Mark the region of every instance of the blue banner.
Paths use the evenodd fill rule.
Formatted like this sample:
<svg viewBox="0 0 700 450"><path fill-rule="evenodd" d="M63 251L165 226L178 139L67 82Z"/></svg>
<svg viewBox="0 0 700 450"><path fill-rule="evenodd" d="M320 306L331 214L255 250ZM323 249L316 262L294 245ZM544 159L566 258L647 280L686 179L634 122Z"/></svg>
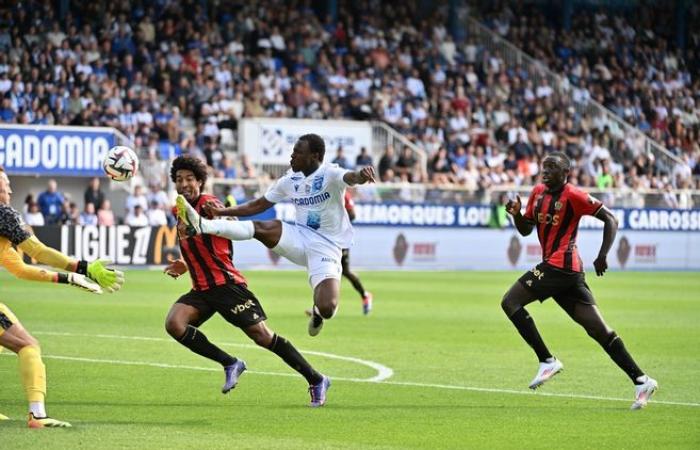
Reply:
<svg viewBox="0 0 700 450"><path fill-rule="evenodd" d="M0 163L9 174L64 176L104 176L101 166L106 153L115 144L115 133L107 128L73 127L41 127L0 125Z"/></svg>
<svg viewBox="0 0 700 450"><path fill-rule="evenodd" d="M356 217L354 225L436 227L479 228L488 228L493 208L487 205L446 205L383 203L379 204L357 203L355 207ZM610 208L619 221L619 230L700 232L700 210L641 209ZM593 216L584 216L580 222L579 229L602 229L604 223ZM510 220L507 227L512 227Z"/></svg>
<svg viewBox="0 0 700 450"><path fill-rule="evenodd" d="M357 202L355 206L356 219L353 226L425 227L474 228L489 228L492 210L490 205L452 205L393 203L367 203ZM700 209L685 210L669 209L635 209L609 208L618 220L619 230L640 231L659 231L692 232L700 231ZM255 216L253 220L267 220L275 217L283 221L294 222L296 213L294 205L290 203L279 203L265 212L265 216ZM579 224L579 229L603 229L603 222L592 216L583 216ZM510 219L505 228L514 227ZM269 217L274 209L274 217Z"/></svg>

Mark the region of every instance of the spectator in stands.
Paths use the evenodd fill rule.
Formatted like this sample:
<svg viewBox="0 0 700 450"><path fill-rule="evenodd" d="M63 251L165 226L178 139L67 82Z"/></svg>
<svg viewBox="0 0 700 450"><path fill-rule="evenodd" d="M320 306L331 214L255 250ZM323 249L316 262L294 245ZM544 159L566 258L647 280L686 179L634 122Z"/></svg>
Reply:
<svg viewBox="0 0 700 450"><path fill-rule="evenodd" d="M148 207L148 200L146 196L143 192L143 189L141 185L135 185L133 191L134 192L127 197L125 206L128 214L134 211L134 207L137 205L141 206L141 211L145 211Z"/></svg>
<svg viewBox="0 0 700 450"><path fill-rule="evenodd" d="M629 195L629 202L628 206L635 208L645 208L645 198L644 191L645 189L642 184L641 179L636 177L632 179L631 187L631 191Z"/></svg>
<svg viewBox="0 0 700 450"><path fill-rule="evenodd" d="M221 160L220 167L217 173L218 177L230 179L235 179L237 174L233 159L224 155Z"/></svg>
<svg viewBox="0 0 700 450"><path fill-rule="evenodd" d="M679 208L679 204L678 199L675 193L674 193L672 185L669 183L664 187L664 191L662 199L663 204L666 208L675 209Z"/></svg>
<svg viewBox="0 0 700 450"><path fill-rule="evenodd" d="M593 117L581 110L594 99L673 151L687 153L692 161L700 160L700 129L697 40L690 40L683 52L675 50L675 29L663 2L656 8L637 6L633 15L598 14L577 8L569 28L553 22L558 18L530 2L478 2L470 7L494 30L538 59L538 63L564 75L567 92L521 63L511 64L496 46L485 50L466 32L463 46L447 31L444 7L427 8L419 2L404 2L400 8L386 8L386 2L370 2L361 8L340 1L340 21L328 30L316 16L320 2L259 3L253 21L248 8L229 9L226 2L209 3L204 14L191 14L187 8L168 7L166 15L149 0L128 14L118 14L102 32L93 32L94 5L89 2L71 2L70 17L63 18L53 1L27 14L25 7L7 10L7 50L0 53L0 121L13 123L115 125L141 148L143 183L167 182L167 162L161 160L160 147L201 157L220 172L224 164L218 138L231 137L221 129L234 130L240 117L350 118L366 120L382 118L431 156L443 145L458 167L456 181L464 182L461 171L472 173L456 157L462 144L468 159L477 155L475 170L504 173L508 183L535 183L537 162L548 152L558 150L592 163L607 151L611 173L617 173L616 161L645 154L644 142L635 133L613 128L605 117ZM378 171L381 179L392 180L411 173L413 182L423 182L424 167L396 167L395 154ZM671 169L665 161L649 160L649 171L637 171L643 185L663 187ZM517 172L493 156L515 146ZM258 175L244 154L240 162L239 178L256 179ZM595 186L598 169L578 178L587 187ZM691 24L697 23L698 8L687 8ZM33 13L50 31L44 35L38 31ZM621 140L627 147L628 157L617 156ZM631 163L621 168L629 179L633 176ZM594 137L597 148L590 160ZM700 163L692 167L700 176ZM677 175L670 180L679 187ZM492 175L484 172L481 182Z"/></svg>
<svg viewBox="0 0 700 450"><path fill-rule="evenodd" d="M148 211L146 213L148 220L148 224L151 226L158 226L167 225L168 222L164 208L155 200L150 202Z"/></svg>
<svg viewBox="0 0 700 450"><path fill-rule="evenodd" d="M37 201L45 220L46 225L54 225L59 223L61 217L62 209L65 200L63 194L57 190L57 184L54 179L50 179L47 184L47 190L40 194Z"/></svg>
<svg viewBox="0 0 700 450"><path fill-rule="evenodd" d="M157 136L151 136L149 139L149 146L146 150L146 159L141 161L140 172L145 184L157 183L162 186L166 185L167 179L166 175L167 171L167 162L162 160L159 158L158 149Z"/></svg>
<svg viewBox="0 0 700 450"><path fill-rule="evenodd" d="M22 213L26 215L29 211L30 207L32 203L36 203L36 201L33 194L29 193L25 198L25 200L22 209Z"/></svg>
<svg viewBox="0 0 700 450"><path fill-rule="evenodd" d="M444 147L440 147L429 163L429 167L428 169L431 176L431 181L436 184L446 184L454 182L454 176L456 173L456 167L448 153Z"/></svg>
<svg viewBox="0 0 700 450"><path fill-rule="evenodd" d="M691 185L691 179L684 179L679 187L678 198L678 208L683 209L692 209L694 206L692 191L690 187Z"/></svg>
<svg viewBox="0 0 700 450"><path fill-rule="evenodd" d="M65 199L61 207L61 215L60 213L58 224L67 225L73 225L77 224L80 215L80 211L76 203Z"/></svg>
<svg viewBox="0 0 700 450"><path fill-rule="evenodd" d="M156 182L152 182L149 186L149 191L146 196L147 204L151 205L154 203L160 208L164 210L169 207L171 203L166 192L165 192L160 184Z"/></svg>
<svg viewBox="0 0 700 450"><path fill-rule="evenodd" d="M98 218L95 212L95 208L93 203L86 203L83 212L81 212L78 218L77 223L79 225L84 225L82 226L91 225L95 226L98 225Z"/></svg>
<svg viewBox="0 0 700 450"><path fill-rule="evenodd" d="M344 151L342 146L338 146L336 156L332 161L332 163L337 165L344 169L349 169L351 168L349 163L345 155L344 156Z"/></svg>
<svg viewBox="0 0 700 450"><path fill-rule="evenodd" d="M372 158L368 153L367 148L363 146L360 150L360 153L357 155L355 164L357 168L368 166L372 166L373 162Z"/></svg>
<svg viewBox="0 0 700 450"><path fill-rule="evenodd" d="M84 201L85 205L92 202L94 210L94 205L101 205L105 198L104 194L100 188L100 179L97 177L93 177L90 181L88 186L84 194Z"/></svg>
<svg viewBox="0 0 700 450"><path fill-rule="evenodd" d="M611 188L614 186L614 182L613 177L610 172L608 160L602 160L600 164L601 169L599 173L596 178L596 184L597 188L602 190Z"/></svg>
<svg viewBox="0 0 700 450"><path fill-rule="evenodd" d="M115 220L113 212L111 209L111 204L110 200L106 199L101 203L99 210L97 211L98 225L111 226L115 225Z"/></svg>
<svg viewBox="0 0 700 450"><path fill-rule="evenodd" d="M241 178L246 179L253 179L257 177L257 173L254 166L250 161L246 153L241 154L240 164L241 168Z"/></svg>
<svg viewBox="0 0 700 450"><path fill-rule="evenodd" d="M44 226L45 222L44 217L40 210L38 203L31 201L33 202L29 203L28 210L23 217L28 226Z"/></svg>
<svg viewBox="0 0 700 450"><path fill-rule="evenodd" d="M147 216L144 212L142 205L138 203L135 203L132 211L128 213L125 219L125 224L134 227L143 227L149 225L149 220Z"/></svg>
<svg viewBox="0 0 700 450"><path fill-rule="evenodd" d="M395 172L397 173L399 177L404 177L409 182L418 181L419 176L416 172L417 166L417 161L413 154L413 152L408 146L404 146L402 151L394 167Z"/></svg>
<svg viewBox="0 0 700 450"><path fill-rule="evenodd" d="M394 148L390 144L386 149L379 162L378 170L381 181L393 181L394 175L393 168L395 164Z"/></svg>

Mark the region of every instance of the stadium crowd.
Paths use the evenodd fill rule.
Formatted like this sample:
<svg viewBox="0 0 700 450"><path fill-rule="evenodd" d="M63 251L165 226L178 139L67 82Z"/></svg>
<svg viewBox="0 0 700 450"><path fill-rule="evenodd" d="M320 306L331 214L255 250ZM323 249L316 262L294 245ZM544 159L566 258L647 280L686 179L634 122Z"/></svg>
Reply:
<svg viewBox="0 0 700 450"><path fill-rule="evenodd" d="M159 183L150 183L148 192L144 192L143 186L137 184L126 198L123 208L118 207L115 215L110 200L105 194L101 186L100 178L94 176L89 182L85 190L81 209L77 200L70 197L62 192L56 180L50 179L47 183L46 190L35 196L32 192L26 196L23 208L23 217L26 223L31 226L58 225L98 225L111 226L117 224L124 224L132 226L151 226L174 225L176 221L171 211L172 203L171 199Z"/></svg>
<svg viewBox="0 0 700 450"><path fill-rule="evenodd" d="M588 187L630 189L698 188L691 175L700 175L700 82L697 78L700 34L691 32L685 53L675 49L669 36L649 31L650 16L631 23L620 15L577 13L570 31L562 31L533 6L500 2L484 11L476 11L491 28L569 79L574 95L563 94L545 81L535 84L524 66L508 66L502 58L477 46L469 36L457 42L447 28L449 16L445 3L426 14L416 2L339 1L338 22L311 9L309 2L257 1L185 1L65 2L70 8L57 10L53 2L29 0L4 10L0 19L0 121L8 123L111 126L120 129L142 152L145 185L164 186L168 159L170 148L205 159L217 177L254 178L260 175L243 155L222 151L222 142L230 139L241 117L343 118L384 120L425 150L429 156L427 171L409 149L387 148L377 165L382 180L462 185L469 190L484 190L493 185L528 185L536 181L541 160L549 152L562 149L574 159L571 183ZM618 138L609 128L574 107L593 98L645 132L689 164L668 168L642 149L639 140ZM349 167L373 162L367 154L362 161L343 161ZM698 8L691 5L691 24L697 22Z"/></svg>

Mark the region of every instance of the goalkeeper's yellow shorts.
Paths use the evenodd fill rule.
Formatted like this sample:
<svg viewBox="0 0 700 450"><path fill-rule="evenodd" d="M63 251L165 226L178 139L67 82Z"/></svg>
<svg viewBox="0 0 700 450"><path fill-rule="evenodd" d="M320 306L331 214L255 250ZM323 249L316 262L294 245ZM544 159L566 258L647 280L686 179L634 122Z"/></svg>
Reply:
<svg viewBox="0 0 700 450"><path fill-rule="evenodd" d="M7 329L14 324L20 322L17 318L8 307L4 304L0 302L0 336L2 336ZM2 350L2 346L0 346L0 351Z"/></svg>

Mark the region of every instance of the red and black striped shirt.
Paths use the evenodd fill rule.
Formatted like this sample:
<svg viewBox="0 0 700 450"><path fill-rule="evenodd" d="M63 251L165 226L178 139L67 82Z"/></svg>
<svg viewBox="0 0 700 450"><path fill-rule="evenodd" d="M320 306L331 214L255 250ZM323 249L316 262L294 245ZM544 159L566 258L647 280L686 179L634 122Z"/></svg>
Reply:
<svg viewBox="0 0 700 450"><path fill-rule="evenodd" d="M193 289L197 291L202 291L230 283L247 285L246 279L235 267L232 260L233 256L233 243L229 240L221 237L205 234L200 234L193 237L183 237L179 232L179 242L181 253L186 264L192 281ZM202 214L202 206L208 201L213 201L219 207L223 206L215 196L207 194L201 194L194 205L197 212Z"/></svg>
<svg viewBox="0 0 700 450"><path fill-rule="evenodd" d="M524 217L536 225L539 241L542 248L543 261L552 266L562 269L575 272L583 272L583 265L576 246L576 239L580 218L585 215L595 215L603 205L600 201L592 197L583 191L567 183L557 192L547 192L545 184L540 184L534 187L528 200Z"/></svg>

